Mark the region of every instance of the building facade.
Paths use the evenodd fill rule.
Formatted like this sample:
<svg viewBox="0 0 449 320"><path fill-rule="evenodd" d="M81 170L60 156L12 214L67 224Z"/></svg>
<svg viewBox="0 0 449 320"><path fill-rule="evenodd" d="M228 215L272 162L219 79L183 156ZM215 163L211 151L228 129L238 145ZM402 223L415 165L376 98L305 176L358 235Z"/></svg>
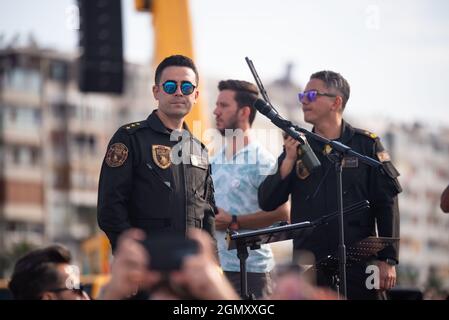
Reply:
<svg viewBox="0 0 449 320"><path fill-rule="evenodd" d="M38 47L4 49L0 51L0 252L5 252L24 242L37 246L50 242L61 242L75 249L79 247L79 243L97 231L96 214L97 193L99 172L109 139L118 127L129 122L145 119L155 104L151 92L151 67L126 63L125 93L121 96L93 93L80 93L77 84L77 65L75 56L37 48Z"/></svg>

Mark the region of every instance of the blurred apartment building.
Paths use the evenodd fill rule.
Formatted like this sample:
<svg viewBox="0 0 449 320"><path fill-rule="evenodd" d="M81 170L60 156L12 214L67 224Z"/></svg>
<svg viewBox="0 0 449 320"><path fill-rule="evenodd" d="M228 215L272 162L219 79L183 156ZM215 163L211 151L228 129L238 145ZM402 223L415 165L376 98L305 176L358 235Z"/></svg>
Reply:
<svg viewBox="0 0 449 320"><path fill-rule="evenodd" d="M432 283L449 291L449 216L440 210L440 195L449 183L449 128L437 128L416 124L391 124L385 134L393 157L401 174L400 181L403 187L403 191L400 196L401 227L400 272L402 283L421 286Z"/></svg>
<svg viewBox="0 0 449 320"><path fill-rule="evenodd" d="M79 92L77 84L77 64L74 56L30 46L19 48L8 48L0 50L0 252L8 250L18 243L27 242L37 246L49 242L60 242L74 248L97 230L96 209L99 172L109 139L118 127L129 122L145 119L155 104L151 94L152 74L149 66L126 64L125 94L119 96Z"/></svg>
<svg viewBox="0 0 449 320"><path fill-rule="evenodd" d="M396 122L380 117L376 119L360 118L353 119L355 126L366 128L380 135L384 145L388 150L395 165L401 174L399 178L403 191L399 196L401 238L400 243L400 263L398 270L399 284L405 286L417 286L424 290L429 284L449 291L449 216L440 210L440 198L443 191L449 183L449 127L433 127L428 124L413 123L409 124Z"/></svg>

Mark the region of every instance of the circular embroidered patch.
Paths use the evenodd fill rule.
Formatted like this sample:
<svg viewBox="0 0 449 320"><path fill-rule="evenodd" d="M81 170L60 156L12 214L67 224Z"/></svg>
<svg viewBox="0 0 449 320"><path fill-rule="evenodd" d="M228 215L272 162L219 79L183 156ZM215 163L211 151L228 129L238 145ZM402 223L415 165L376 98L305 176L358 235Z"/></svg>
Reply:
<svg viewBox="0 0 449 320"><path fill-rule="evenodd" d="M107 165L111 167L118 167L124 164L128 156L128 148L122 143L115 143L110 146L110 147L106 155L105 160Z"/></svg>

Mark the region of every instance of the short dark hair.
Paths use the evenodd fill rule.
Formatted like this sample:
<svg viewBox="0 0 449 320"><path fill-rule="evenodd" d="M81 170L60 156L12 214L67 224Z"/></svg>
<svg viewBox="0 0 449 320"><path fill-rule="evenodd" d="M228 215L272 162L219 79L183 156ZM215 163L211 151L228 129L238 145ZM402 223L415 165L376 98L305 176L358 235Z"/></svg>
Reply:
<svg viewBox="0 0 449 320"><path fill-rule="evenodd" d="M198 72L196 67L192 59L186 56L182 55L174 55L167 57L159 63L159 64L156 69L155 76L155 85L159 84L159 83L163 70L168 67L172 66L187 67L193 70L195 74L196 78L196 86L198 86L199 78Z"/></svg>
<svg viewBox="0 0 449 320"><path fill-rule="evenodd" d="M235 92L235 96L234 98L239 108L246 106L250 108L249 122L251 126L256 116L256 110L253 105L257 99L259 94L258 89L255 85L249 82L241 80L230 80L223 80L219 82L218 87L219 91L230 90Z"/></svg>
<svg viewBox="0 0 449 320"><path fill-rule="evenodd" d="M350 96L350 88L349 84L345 78L341 74L331 71L320 71L315 73L311 75L310 79L317 79L322 80L325 84L327 88L333 88L337 90L342 96L342 109L344 109L348 100Z"/></svg>
<svg viewBox="0 0 449 320"><path fill-rule="evenodd" d="M9 283L9 288L13 295L14 299L21 300L37 300L41 299L41 294L46 291L52 289L59 284L61 280L57 268L57 264L70 263L71 257L69 250L62 246L58 245L54 245L45 248L32 251L22 257L16 262L11 280Z"/></svg>

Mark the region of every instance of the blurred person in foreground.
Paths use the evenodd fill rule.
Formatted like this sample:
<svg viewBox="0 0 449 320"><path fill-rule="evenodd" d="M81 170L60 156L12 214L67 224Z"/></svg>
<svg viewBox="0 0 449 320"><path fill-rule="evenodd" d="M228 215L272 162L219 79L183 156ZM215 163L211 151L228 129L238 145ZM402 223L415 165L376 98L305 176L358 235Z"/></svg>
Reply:
<svg viewBox="0 0 449 320"><path fill-rule="evenodd" d="M254 84L240 80L224 80L219 82L218 87L219 91L214 112L216 119L216 127L223 137L224 147L211 159L212 173L215 189L215 198L218 211L216 217L217 243L221 267L236 290L240 292L241 286L240 261L237 256L237 249L228 250L225 231L229 230L242 232L267 227L277 222L289 220L289 209L287 204L283 204L271 212L262 211L259 207L257 197L257 189L266 176L272 172L276 165L275 159L257 139L251 129L257 111L253 105L258 96L258 89ZM271 273L275 263L271 247L265 244L258 249L249 251L249 255L246 262L248 292L258 298L271 293L272 282Z"/></svg>
<svg viewBox="0 0 449 320"><path fill-rule="evenodd" d="M79 277L79 270L77 266L71 265L71 255L68 249L59 245L55 245L45 248L31 251L16 262L11 280L9 283L9 288L13 295L13 298L19 300L89 300L89 297L82 287Z"/></svg>
<svg viewBox="0 0 449 320"><path fill-rule="evenodd" d="M321 71L311 75L304 92L298 94L304 113L304 120L313 125L312 131L328 139L346 144L355 151L375 159L381 162L381 168L370 167L355 157L345 156L343 160L343 208L347 207L361 201L366 200L370 201L370 209L345 217L345 245L350 245L371 236L399 238L399 214L397 194L402 190L397 178L399 174L377 135L366 130L354 128L343 119L343 113L350 94L349 83L338 73L330 71ZM284 150L278 160L278 169L276 173L267 177L260 186L258 196L260 207L267 211L274 209L291 197L291 223L316 220L327 214L337 211L337 198L335 165L330 160L331 147L315 140L307 141L321 163L321 167L313 172L309 172L298 153L299 142L288 136L284 143ZM399 261L399 243L387 247L379 252L375 262L379 271L379 291L366 285L368 262L355 263L347 267L347 299L379 299L383 297L382 292L396 286L396 265ZM316 261L322 261L330 255L336 256L339 236L337 218L329 223L316 228L310 236L294 239L293 243L296 256L301 251L308 251L314 254ZM316 275L317 285L322 286L335 287L334 272L321 268Z"/></svg>
<svg viewBox="0 0 449 320"><path fill-rule="evenodd" d="M144 299L159 300L182 299L217 300L240 299L220 269L216 257L213 239L204 231L197 229L188 229L188 237L198 242L199 246L198 254L185 257L181 269L167 273L151 270L151 257L141 242L145 239L145 233L137 229L130 229L123 233L119 239L111 269L111 279L100 295L99 299L111 300L126 299Z"/></svg>
<svg viewBox="0 0 449 320"><path fill-rule="evenodd" d="M288 266L278 266L274 271L274 281L273 292L265 299L274 300L337 300L338 296L336 293L328 288L317 287L311 284L311 282L301 268L295 265Z"/></svg>

